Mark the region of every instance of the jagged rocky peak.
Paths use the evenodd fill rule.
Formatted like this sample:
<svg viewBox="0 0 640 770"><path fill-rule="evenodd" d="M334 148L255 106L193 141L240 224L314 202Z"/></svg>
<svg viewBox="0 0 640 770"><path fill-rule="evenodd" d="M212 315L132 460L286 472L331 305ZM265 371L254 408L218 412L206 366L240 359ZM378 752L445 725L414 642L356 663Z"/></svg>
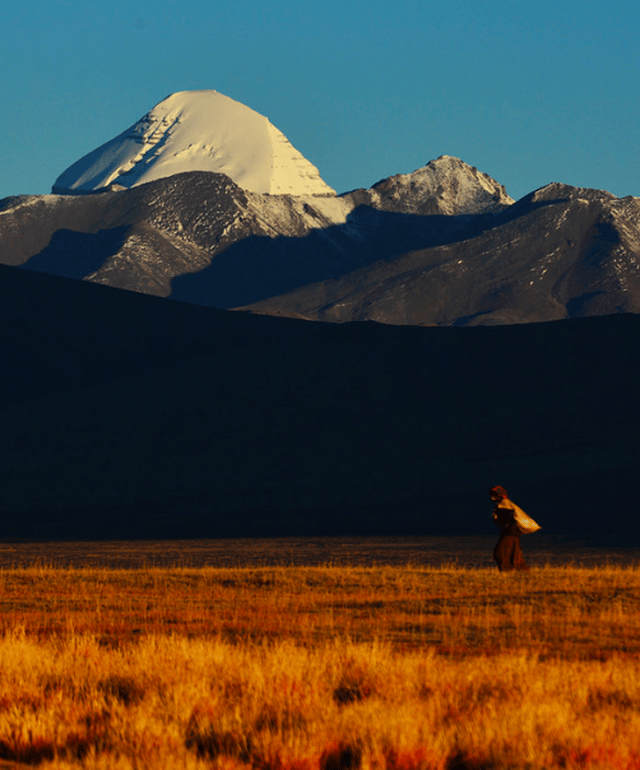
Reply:
<svg viewBox="0 0 640 770"><path fill-rule="evenodd" d="M588 201L599 201L603 202L617 200L616 196L606 191L597 189L576 187L561 183L550 183L536 190L529 194L523 199L531 203L553 203L568 200L573 200L578 199Z"/></svg>
<svg viewBox="0 0 640 770"><path fill-rule="evenodd" d="M498 212L513 204L513 200L506 192L504 187L488 175L467 164L455 157L443 155L411 173L395 175L379 182L371 188L372 203L377 208L385 210L419 214L462 215Z"/></svg>
<svg viewBox="0 0 640 770"><path fill-rule="evenodd" d="M267 118L246 106L214 90L180 91L166 98L124 132L77 161L59 176L53 187L53 193L77 193L109 188L114 189L129 188L159 179L190 171L206 171L224 173L244 189L259 193L299 195L332 195L336 192L322 180L316 167L309 162Z"/></svg>

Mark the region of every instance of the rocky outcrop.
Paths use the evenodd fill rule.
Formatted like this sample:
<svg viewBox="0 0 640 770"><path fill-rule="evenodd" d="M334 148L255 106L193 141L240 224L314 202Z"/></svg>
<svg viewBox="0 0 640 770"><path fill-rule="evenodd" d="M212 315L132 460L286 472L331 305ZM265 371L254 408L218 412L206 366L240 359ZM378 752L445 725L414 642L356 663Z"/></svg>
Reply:
<svg viewBox="0 0 640 770"><path fill-rule="evenodd" d="M438 215L456 216L470 214L493 213L503 210L514 203L503 186L486 174L454 157L444 155L429 162L426 166L408 174L395 175L379 182L366 192L366 201L374 208L385 211L425 215Z"/></svg>

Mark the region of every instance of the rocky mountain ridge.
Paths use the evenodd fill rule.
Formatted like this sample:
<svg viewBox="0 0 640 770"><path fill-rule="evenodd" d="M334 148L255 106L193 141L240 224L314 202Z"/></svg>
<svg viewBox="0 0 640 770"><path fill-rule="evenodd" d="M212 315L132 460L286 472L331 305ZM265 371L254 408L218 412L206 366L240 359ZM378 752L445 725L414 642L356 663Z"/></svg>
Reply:
<svg viewBox="0 0 640 770"><path fill-rule="evenodd" d="M181 173L123 190L109 190L80 195L25 196L0 202L0 263L207 306L335 322L371 320L402 325L483 325L524 323L593 315L640 312L640 198L619 199L606 192L551 184L513 203L499 183L456 158L442 156L412 173L383 180L371 188L338 195L295 196L262 194L241 188L228 175L203 171Z"/></svg>
<svg viewBox="0 0 640 770"><path fill-rule="evenodd" d="M441 325L489 325L548 321L576 317L640 312L640 198L619 199L606 192L552 184L529 195L496 215L473 217L462 223L458 232L444 242L411 249L388 260L377 261L340 278L321 282L251 306L253 310L295 314L314 319L338 322L369 319L387 323Z"/></svg>
<svg viewBox="0 0 640 770"><path fill-rule="evenodd" d="M443 155L410 174L399 174L380 181L364 194L368 196L368 205L379 210L422 215L444 215L453 216L495 213L513 204L514 200L506 193L505 187L486 174L452 156Z"/></svg>

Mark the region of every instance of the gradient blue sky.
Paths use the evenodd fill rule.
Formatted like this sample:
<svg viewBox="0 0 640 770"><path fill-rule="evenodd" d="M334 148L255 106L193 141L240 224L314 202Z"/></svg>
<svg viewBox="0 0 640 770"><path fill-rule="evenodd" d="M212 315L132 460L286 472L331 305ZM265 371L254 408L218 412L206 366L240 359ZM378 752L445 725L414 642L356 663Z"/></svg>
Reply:
<svg viewBox="0 0 640 770"><path fill-rule="evenodd" d="M340 192L369 186L388 175L411 172L441 154L455 155L497 179L515 199L551 181L606 189L619 196L640 194L640 9L638 0L606 2L559 0L524 3L517 0L324 0L312 4L294 0L176 0L32 1L27 4L12 3L3 10L0 38L2 137L0 144L0 197L26 193L48 193L57 176L74 161L127 128L168 94L182 90L214 88L267 116L319 170L324 180Z"/></svg>

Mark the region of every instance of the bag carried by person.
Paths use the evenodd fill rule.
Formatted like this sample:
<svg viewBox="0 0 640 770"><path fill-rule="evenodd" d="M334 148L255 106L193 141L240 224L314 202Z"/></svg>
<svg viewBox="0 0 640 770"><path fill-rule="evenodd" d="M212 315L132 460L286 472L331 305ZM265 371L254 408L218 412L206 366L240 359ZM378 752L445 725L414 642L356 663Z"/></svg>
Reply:
<svg viewBox="0 0 640 770"><path fill-rule="evenodd" d="M514 519L518 528L522 533L527 534L535 533L541 529L541 526L537 524L537 522L530 517L518 506L510 500L503 500L500 505L500 507L507 507L513 511Z"/></svg>
<svg viewBox="0 0 640 770"><path fill-rule="evenodd" d="M520 508L514 504L514 517L516 524L522 533L529 534L536 532L542 528L538 523L530 517Z"/></svg>

